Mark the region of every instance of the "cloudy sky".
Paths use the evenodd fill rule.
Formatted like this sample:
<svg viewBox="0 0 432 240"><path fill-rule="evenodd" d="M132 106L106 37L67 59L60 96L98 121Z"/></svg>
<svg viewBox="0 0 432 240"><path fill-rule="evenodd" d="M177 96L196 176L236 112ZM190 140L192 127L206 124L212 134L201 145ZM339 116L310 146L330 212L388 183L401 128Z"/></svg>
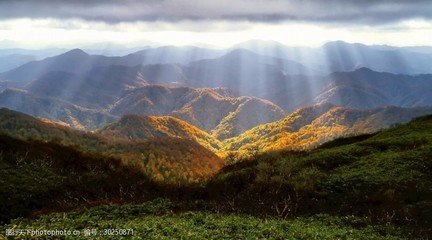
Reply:
<svg viewBox="0 0 432 240"><path fill-rule="evenodd" d="M216 1L198 0L91 0L0 0L0 44L18 44L26 47L67 46L105 42L134 45L149 44L169 44L176 45L201 44L226 47L236 43L252 39L274 40L290 45L318 46L328 41L340 40L370 44L387 44L401 46L424 45L432 45L432 1L428 0L253 0L220 0Z"/></svg>

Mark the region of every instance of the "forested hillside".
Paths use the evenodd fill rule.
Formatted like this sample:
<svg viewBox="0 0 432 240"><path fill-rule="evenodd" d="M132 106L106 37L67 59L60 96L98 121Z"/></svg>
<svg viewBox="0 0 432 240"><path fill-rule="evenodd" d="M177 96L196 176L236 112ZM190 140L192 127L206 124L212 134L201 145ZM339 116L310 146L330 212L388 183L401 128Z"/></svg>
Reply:
<svg viewBox="0 0 432 240"><path fill-rule="evenodd" d="M324 143L337 138L373 133L381 129L387 128L395 124L405 123L416 117L432 114L432 107L404 108L390 106L367 110L361 110L338 106L326 103L299 109L286 117L278 121L260 125L245 132L235 137L228 139L223 142L226 150L245 152L264 152L287 149L294 150L306 150L314 148Z"/></svg>
<svg viewBox="0 0 432 240"><path fill-rule="evenodd" d="M136 139L131 141L127 138L115 139L95 133L78 131L65 126L50 122L45 122L28 115L6 109L0 109L0 131L14 137L24 140L28 139L35 140L53 142L68 146L72 146L84 152L103 154L104 156L120 158L124 164L132 166L144 173L149 177L156 180L161 181L180 183L192 181L197 181L210 176L217 172L225 162L214 153L193 140L169 136L162 137L156 136L143 140Z"/></svg>
<svg viewBox="0 0 432 240"><path fill-rule="evenodd" d="M372 236L378 239L399 239L431 236L432 179L430 174L432 150L432 117L428 116L372 134L335 140L309 152L282 151L252 156L224 168L208 181L190 185L157 187L140 172L115 159L80 153L73 149L51 143L25 142L5 136L0 138L3 149L10 149L3 152L1 180L8 186L20 186L14 190L3 189L2 196L8 204L8 209L16 209L9 217L26 216L34 210L47 208L50 204L67 203L75 206L90 204L92 199L100 199L99 191L109 192L111 197L101 198L109 202L115 202L116 196L125 201L131 201L123 195L138 196L144 193L150 198L163 197L171 200L159 200L145 204L101 207L59 215L55 214L13 223L21 227L39 227L46 228L59 227L80 228L81 221L90 221L100 215L99 221L90 226L127 226L155 236L185 237L192 233L172 230L186 226L190 226L201 234L211 234L215 236L227 236L232 233L242 237L293 237L307 239L314 234L323 238L348 237L367 239ZM158 230L148 230L148 226L154 226L157 220L160 227L170 229L164 233ZM39 193L30 198L22 193L21 188ZM57 189L67 183L74 190L67 195L68 188ZM56 199L43 200L57 192ZM76 195L80 197L75 201L66 200ZM204 229L204 225L218 226L216 228ZM257 226L256 231L245 231L253 226ZM118 218L116 214L125 214L126 218ZM104 182L112 183L111 178L115 183L105 187ZM261 223L257 218L270 219Z"/></svg>

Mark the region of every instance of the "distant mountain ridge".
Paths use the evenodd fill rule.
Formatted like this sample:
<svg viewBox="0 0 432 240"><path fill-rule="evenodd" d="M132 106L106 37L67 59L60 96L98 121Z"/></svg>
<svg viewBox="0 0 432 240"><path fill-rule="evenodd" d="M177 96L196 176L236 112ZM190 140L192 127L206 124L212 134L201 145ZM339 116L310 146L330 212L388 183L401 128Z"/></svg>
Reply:
<svg viewBox="0 0 432 240"><path fill-rule="evenodd" d="M95 110L82 107L60 99L43 96L38 96L23 90L15 89L7 89L0 93L0 106L12 109L18 110L21 112L35 116L61 122L76 129L83 130L90 130L102 127L109 123L114 121L117 117L112 115L105 111Z"/></svg>
<svg viewBox="0 0 432 240"><path fill-rule="evenodd" d="M157 64L148 65L149 61L143 61L143 54L158 63L157 50L161 51L161 56L193 54L194 51L205 51L201 49L168 47L149 49L122 57L109 57L94 55L89 55L78 49L73 50L58 56L26 64L13 70L0 74L0 80L14 82L9 84L4 83L4 88L8 86L21 87L28 83L35 84L42 81L51 72L67 72L74 75L76 82L84 84L81 88L73 87L70 91L85 92L86 89L97 88L106 88L101 80L109 82L106 86L111 86L113 79L120 79L121 84L126 81L130 87L138 87L144 84L165 84L175 86L204 87L227 87L240 95L253 96L270 100L284 109L290 111L315 103L323 102L328 98L335 104L357 107L357 103L351 104L344 102L344 95L367 95L367 89L353 89L346 86L339 86L342 72L346 72L346 78L356 78L362 81L368 80L357 77L366 67L384 72L389 72L388 78L400 79L405 78L409 81L410 75L403 77L390 72L406 72L389 69L373 67L390 61L381 59L374 65L350 63L359 59L365 60L353 53L378 55L386 51L360 44L350 44L342 42L330 42L321 47L329 52L330 56L326 56L327 64L332 64L332 55L349 58L349 60L339 59L340 64L347 64L352 66L330 67L327 72L326 66L310 64L302 64L298 61L289 60L291 56L301 59L301 55L315 50L307 48L294 51L289 49L274 57L268 56L243 49L234 49L226 53L222 51L217 54L196 54L211 59L201 59L183 64L178 64L162 60ZM388 105L394 105L407 107L430 104L428 100L417 100L415 95L405 93L406 100L389 100L371 99L377 103L367 107L379 107L380 101ZM114 89L108 89L107 96L111 96L101 102L98 107L104 107L120 95L120 91L108 92ZM283 45L276 43L262 43L269 46L262 48L272 54L272 47L283 49ZM380 72L372 70L366 77L372 81L382 77ZM49 84L58 85L65 77L58 76L57 79L50 80ZM398 65L394 68L402 70L401 64L412 58L408 56ZM67 91L68 87L61 86L54 92ZM430 74L424 74L414 77L430 79ZM424 92L424 86L431 84L425 80L423 85L419 89ZM380 92L389 90L378 86ZM427 94L423 93L419 98L427 98ZM418 54L405 51L405 55ZM100 94L102 91L92 90L95 94ZM428 60L424 58L421 63L427 64ZM252 45L251 49L256 51L257 46ZM376 99L381 97L368 95ZM97 106L84 105L89 108ZM430 55L422 54L423 58ZM107 76L103 80L100 76ZM342 98L342 102L335 99ZM332 73L326 76L325 72ZM410 91L416 90L410 87ZM125 87L119 86L120 90Z"/></svg>
<svg viewBox="0 0 432 240"><path fill-rule="evenodd" d="M338 71L352 71L359 68L366 67L375 71L388 72L398 74L421 74L432 73L432 47L400 47L367 45L359 43L349 43L342 41L333 41L316 48L308 47L287 46L281 43L270 41L253 40L237 44L232 48L244 48L260 54L286 59L298 62L311 68L317 68L321 69L328 74Z"/></svg>
<svg viewBox="0 0 432 240"><path fill-rule="evenodd" d="M330 75L324 80L329 83L317 97L313 101L319 103L324 102L330 102L339 105L363 109L380 107L390 105L405 107L426 106L432 105L432 74L426 74L414 76L381 72L376 72L367 68L361 68L351 72L337 72Z"/></svg>
<svg viewBox="0 0 432 240"><path fill-rule="evenodd" d="M0 54L0 72L4 72L15 68L20 66L28 62L36 60L36 57L31 55L15 54L9 54L11 55L1 56Z"/></svg>
<svg viewBox="0 0 432 240"><path fill-rule="evenodd" d="M194 47L159 47L157 48L151 48L143 50L120 57L97 55L90 55L80 49L73 49L57 56L46 58L42 60L29 62L16 68L0 74L0 80L9 80L27 83L38 78L51 71L63 71L79 75L87 72L94 67L100 67L114 65L120 65L132 67L139 65L164 64L186 64L191 61L221 56L225 51L212 50Z"/></svg>
<svg viewBox="0 0 432 240"><path fill-rule="evenodd" d="M117 100L126 90L147 85L147 81L139 74L139 70L135 68L130 68L123 66L113 65L109 67L95 67L85 74L81 75L77 75L72 73L62 71L50 72L31 82L24 87L30 92L38 95L55 97L63 99L85 107L99 109L105 108Z"/></svg>

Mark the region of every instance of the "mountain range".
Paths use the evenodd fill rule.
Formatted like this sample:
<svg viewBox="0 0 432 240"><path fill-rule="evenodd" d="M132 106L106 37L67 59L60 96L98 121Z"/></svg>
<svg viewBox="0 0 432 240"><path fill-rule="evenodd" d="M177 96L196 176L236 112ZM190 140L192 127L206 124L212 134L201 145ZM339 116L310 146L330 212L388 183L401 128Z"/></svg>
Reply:
<svg viewBox="0 0 432 240"><path fill-rule="evenodd" d="M5 80L19 81L25 83L32 81L52 71L63 71L80 75L95 67L114 65L130 66L158 64L186 64L191 61L202 59L217 57L223 54L223 51L205 49L193 47L170 47L151 48L143 50L120 57L116 56L90 55L80 49L74 49L54 57L49 57L39 61L32 61L14 69L5 72L0 75L0 79Z"/></svg>
<svg viewBox="0 0 432 240"><path fill-rule="evenodd" d="M147 85L127 92L121 97L116 98L112 105L104 109L100 108L91 108L98 100L111 99L116 95L112 92L118 89L114 87L109 95L107 91L102 93L96 90L91 94L92 87L85 96L86 89L81 90L76 98L58 96L61 92L61 85L57 85L59 90L44 94L35 90L48 91L56 88L55 82L52 84L46 84L47 88L36 88L34 84L29 85L29 90L7 89L0 93L0 106L5 107L39 117L47 118L64 123L77 129L92 130L99 128L121 116L129 114L148 115L171 115L197 126L220 139L231 137L260 124L277 120L285 116L284 110L269 101L252 97L235 97L225 89L213 89L209 88L197 89L185 87L170 87L158 85ZM97 94L105 94L100 96Z"/></svg>
<svg viewBox="0 0 432 240"><path fill-rule="evenodd" d="M354 109L328 103L319 104L299 109L280 120L259 125L241 133L234 135L234 137L218 140L214 134L211 135L202 130L174 117L163 116L159 117L147 117L132 115L128 115L98 131L101 134L114 138L147 139L154 137L178 137L192 140L222 156L227 152L249 153L256 152L266 152L278 150L309 150L329 141L343 137L348 137L366 134L370 134L397 124L408 122L414 118L432 114L432 106L427 107L405 108L389 106L375 109Z"/></svg>
<svg viewBox="0 0 432 240"><path fill-rule="evenodd" d="M329 73L340 71L351 71L363 67L369 68L379 72L388 72L398 74L410 74L408 75L431 73L432 61L432 47L397 47L382 45L368 45L357 43L349 43L341 41L337 41L329 42L319 47L305 47L287 46L277 42L271 41L251 40L233 46L232 49L242 48L250 50L256 53L295 61L312 68L321 69L322 72Z"/></svg>
<svg viewBox="0 0 432 240"><path fill-rule="evenodd" d="M373 109L355 109L343 107L328 103L323 103L299 109L280 120L257 125L243 131L234 132L229 126L222 125L215 129L222 129L227 132L230 137L223 138L214 131L203 130L196 126L173 116L142 116L127 114L119 119L111 119L111 123L107 124L92 132L79 131L69 128L67 124L50 121L46 117L39 120L27 115L4 109L0 116L7 125L0 125L0 131L10 131L10 121L16 121L12 133L25 138L35 135L42 139L63 139L62 143L81 146L85 149L111 149L105 146L123 145L127 142L142 141L150 142L157 138L168 146L175 139L193 142L202 148L224 157L227 152L249 153L258 151L263 152L288 149L295 150L304 150L311 149L331 140L342 137L347 137L373 133L379 130L397 124L407 122L416 117L432 114L432 107L403 108L399 107L385 107ZM230 123L246 124L240 119L234 118ZM118 154L126 154L126 150L122 149ZM230 120L235 114L231 113ZM135 155L134 151L128 154ZM145 152L151 152L148 148Z"/></svg>
<svg viewBox="0 0 432 240"><path fill-rule="evenodd" d="M409 48L399 48L387 46L370 46L340 42L328 43L319 48L294 48L271 42L252 42L236 45L232 49L218 50L194 47L167 47L149 48L123 56L91 55L77 48L59 55L27 63L0 74L0 106L28 114L58 125L68 126L84 132L92 131L100 137L114 142L145 141L163 138L189 141L220 155L226 151L250 152L255 150L268 151L285 149L302 150L312 148L337 137L370 133L400 122L405 122L415 117L428 114L432 105L432 74L427 74L429 53L420 53ZM401 66L401 58L409 62Z"/></svg>
<svg viewBox="0 0 432 240"><path fill-rule="evenodd" d="M266 100L252 97L236 97L231 95L226 89L216 88L217 89L206 88L194 89L186 87L170 87L154 85L144 87L133 90L124 97L117 101L110 112L115 115L135 114L144 115L171 115L177 117L213 134L217 138L222 139L236 135L252 127L260 124L277 120L283 117L286 113L281 108Z"/></svg>
<svg viewBox="0 0 432 240"><path fill-rule="evenodd" d="M0 89L13 87L27 89L40 95L50 95L89 108L108 108L128 90L152 84L161 84L171 86L186 86L194 88L211 87L226 87L238 96L251 96L269 100L289 113L296 109L317 103L327 102L355 108L373 108L389 105L412 107L429 105L431 101L429 97L431 74L410 75L406 74L395 74L401 71L378 72L359 64L351 68L341 67L334 70L342 70L326 74L322 67L316 67L312 64L307 65L280 57L267 56L242 49L235 49L226 53L222 51L214 51L206 54L204 49L188 48L163 47L148 49L121 57L109 57L98 55L90 55L78 49L54 57L28 63L9 71L0 74ZM327 48L342 45L341 49L360 47L358 45L339 42L334 42L323 46ZM158 50L163 57L173 55L172 61L155 60ZM378 55L382 49L360 45L367 50L361 52L375 51ZM344 57L348 55L343 50L340 54ZM389 83L393 86L382 88ZM212 59L201 59L199 58L212 57ZM197 57L188 58L189 54ZM154 60L149 62L146 58ZM425 58L423 62L429 62Z"/></svg>
<svg viewBox="0 0 432 240"><path fill-rule="evenodd" d="M323 102L329 102L340 105L361 109L392 105L397 106L408 107L425 106L432 105L431 93L432 89L432 74L425 74L412 76L408 75L386 73L373 71L367 68L361 68L352 72L338 72L330 74L326 79L328 85L323 89L319 95L314 98L314 102L320 103Z"/></svg>

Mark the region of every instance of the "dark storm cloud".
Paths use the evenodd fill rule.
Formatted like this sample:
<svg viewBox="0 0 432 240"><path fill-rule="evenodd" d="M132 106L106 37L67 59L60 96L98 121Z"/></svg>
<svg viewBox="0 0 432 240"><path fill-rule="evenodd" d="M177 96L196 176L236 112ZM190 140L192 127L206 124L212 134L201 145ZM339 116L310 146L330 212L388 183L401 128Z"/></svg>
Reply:
<svg viewBox="0 0 432 240"><path fill-rule="evenodd" d="M87 20L96 20L111 23L137 21L162 21L173 22L183 20L245 20L263 22L269 22L287 20L327 22L343 22L377 24L413 18L432 18L432 0L426 0L290 0L219 0L215 1L199 0L150 0L144 1L130 0L0 0L0 19L21 18L77 18Z"/></svg>

